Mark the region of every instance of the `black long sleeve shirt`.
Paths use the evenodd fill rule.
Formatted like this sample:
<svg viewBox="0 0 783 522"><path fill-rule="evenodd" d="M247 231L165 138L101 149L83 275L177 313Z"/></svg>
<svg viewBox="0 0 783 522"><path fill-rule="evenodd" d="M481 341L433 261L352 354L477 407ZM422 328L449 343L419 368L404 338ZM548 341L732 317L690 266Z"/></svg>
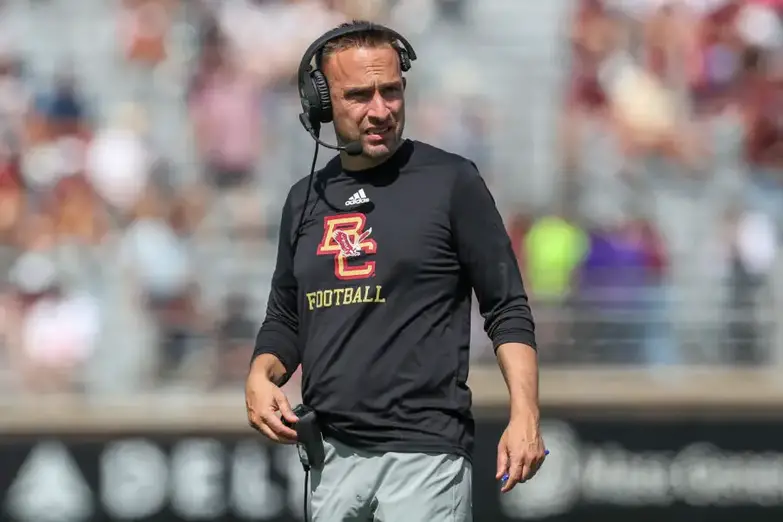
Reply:
<svg viewBox="0 0 783 522"><path fill-rule="evenodd" d="M517 262L495 203L473 162L420 142L407 140L387 163L365 171L344 171L337 156L315 175L299 237L295 240L307 189L308 177L293 186L283 208L277 261L265 319L257 337L254 356L265 353L276 355L291 375L301 363L303 402L316 409L326 435L358 448L378 451L443 452L471 457L474 429L468 384L471 290L475 290L487 332L495 348L512 341L535 347L534 325Z"/></svg>

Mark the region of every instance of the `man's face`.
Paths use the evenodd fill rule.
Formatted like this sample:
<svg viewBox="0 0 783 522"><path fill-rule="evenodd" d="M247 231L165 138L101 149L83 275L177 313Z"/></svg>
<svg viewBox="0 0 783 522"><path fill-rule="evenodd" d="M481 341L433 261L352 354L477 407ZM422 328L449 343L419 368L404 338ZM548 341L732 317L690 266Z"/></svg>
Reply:
<svg viewBox="0 0 783 522"><path fill-rule="evenodd" d="M363 148L363 155L368 158L382 159L394 153L401 140L404 124L404 81L401 74L398 54L390 45L376 48L351 48L336 53L329 57L324 66L324 72L328 80L332 98L335 132L340 142L361 141Z"/></svg>

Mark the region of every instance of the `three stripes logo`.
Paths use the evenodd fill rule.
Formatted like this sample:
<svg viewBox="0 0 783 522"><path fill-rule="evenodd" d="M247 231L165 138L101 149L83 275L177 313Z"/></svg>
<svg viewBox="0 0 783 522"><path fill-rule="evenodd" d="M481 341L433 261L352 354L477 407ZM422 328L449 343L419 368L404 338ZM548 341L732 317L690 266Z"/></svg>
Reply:
<svg viewBox="0 0 783 522"><path fill-rule="evenodd" d="M364 189L360 189L351 196L345 203L346 206L354 206L362 204L369 203L370 201L365 192Z"/></svg>

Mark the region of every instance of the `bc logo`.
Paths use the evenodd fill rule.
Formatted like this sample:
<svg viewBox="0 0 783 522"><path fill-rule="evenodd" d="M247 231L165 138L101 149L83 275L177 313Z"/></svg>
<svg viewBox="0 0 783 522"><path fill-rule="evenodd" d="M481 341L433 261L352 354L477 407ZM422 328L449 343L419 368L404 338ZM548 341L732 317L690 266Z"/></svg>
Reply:
<svg viewBox="0 0 783 522"><path fill-rule="evenodd" d="M364 255L377 253L377 245L375 241L369 238L373 228L365 230L366 216L360 213L333 215L324 218L324 235L317 249L317 255L330 255L334 257L335 263L335 276L341 280L367 279L375 274L375 261L367 261L359 265L349 265L349 260Z"/></svg>

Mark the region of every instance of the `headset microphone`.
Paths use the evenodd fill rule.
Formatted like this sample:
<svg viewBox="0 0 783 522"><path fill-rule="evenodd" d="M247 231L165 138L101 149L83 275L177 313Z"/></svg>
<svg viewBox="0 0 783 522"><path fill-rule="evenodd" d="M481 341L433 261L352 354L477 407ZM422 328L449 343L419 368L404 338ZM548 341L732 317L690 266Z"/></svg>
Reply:
<svg viewBox="0 0 783 522"><path fill-rule="evenodd" d="M318 133L304 113L299 115L300 121L305 128L317 144L329 149L346 152L349 156L356 156L361 155L363 151L363 147L360 141L352 141L343 146L337 145L331 145L324 142L319 138Z"/></svg>

